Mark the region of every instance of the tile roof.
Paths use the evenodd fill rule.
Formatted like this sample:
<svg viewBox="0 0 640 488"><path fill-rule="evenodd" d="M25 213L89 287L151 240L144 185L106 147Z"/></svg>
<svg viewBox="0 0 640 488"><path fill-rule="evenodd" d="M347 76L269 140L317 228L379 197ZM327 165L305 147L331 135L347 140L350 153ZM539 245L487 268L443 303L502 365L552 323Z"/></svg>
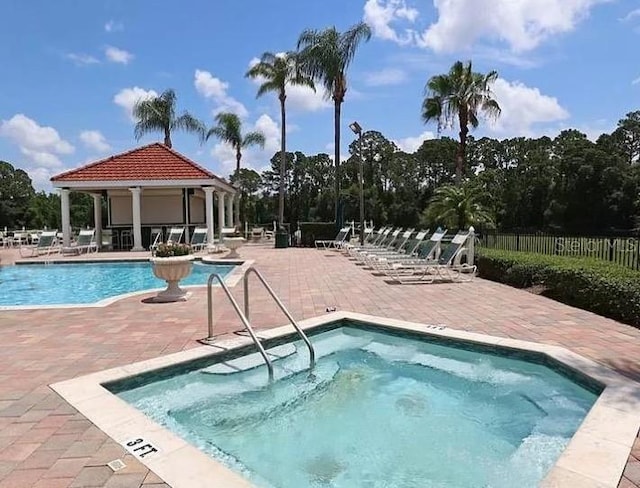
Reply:
<svg viewBox="0 0 640 488"><path fill-rule="evenodd" d="M216 175L174 150L161 143L154 143L115 155L51 177L51 181L123 181L146 180L178 180L201 179L220 179Z"/></svg>

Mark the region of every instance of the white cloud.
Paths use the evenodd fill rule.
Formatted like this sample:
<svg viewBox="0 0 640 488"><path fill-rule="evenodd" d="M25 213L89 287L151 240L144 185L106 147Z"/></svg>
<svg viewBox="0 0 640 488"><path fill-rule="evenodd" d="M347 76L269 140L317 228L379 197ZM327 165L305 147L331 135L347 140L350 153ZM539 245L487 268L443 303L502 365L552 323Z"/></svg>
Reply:
<svg viewBox="0 0 640 488"><path fill-rule="evenodd" d="M65 58L71 61L78 66L82 66L101 63L98 59L93 56L83 53L66 53Z"/></svg>
<svg viewBox="0 0 640 488"><path fill-rule="evenodd" d="M384 40L388 40L401 44L409 44L431 49L437 52L453 52L471 48L479 41L487 41L505 44L513 52L522 52L532 50L550 37L572 31L578 23L588 16L591 9L598 5L613 0L432 0L437 13L437 20L420 33L412 27L419 14L415 8L407 7L405 0L368 0L364 7L364 20L371 25L374 35ZM627 17L637 15L632 12Z"/></svg>
<svg viewBox="0 0 640 488"><path fill-rule="evenodd" d="M503 111L496 121L488 121L488 126L491 131L506 137L513 136L534 136L541 132L534 127L538 124L547 124L564 120L569 118L569 112L559 104L557 98L542 94L538 88L529 87L518 81L510 82L503 79L497 79L493 87L495 98Z"/></svg>
<svg viewBox="0 0 640 488"><path fill-rule="evenodd" d="M633 85L640 84L640 77L639 77L635 79L634 79L631 84Z"/></svg>
<svg viewBox="0 0 640 488"><path fill-rule="evenodd" d="M422 145L424 141L430 139L434 139L435 137L434 133L430 131L425 131L417 136L412 136L400 139L394 141L401 150L408 153L413 153Z"/></svg>
<svg viewBox="0 0 640 488"><path fill-rule="evenodd" d="M372 29L373 35L384 40L389 40L402 45L414 43L415 33L412 29L405 29L404 34L401 34L391 25L399 21L404 21L410 23L414 23L418 16L418 9L407 7L405 0L367 0L364 7L364 15L363 19Z"/></svg>
<svg viewBox="0 0 640 488"><path fill-rule="evenodd" d="M2 120L0 124L0 137L4 137L18 146L21 153L25 156L27 165L26 170L32 179L35 188L39 190L50 187L49 179L53 174L62 171L64 165L59 156L73 153L75 149L73 145L61 138L57 130L51 127L41 126L35 121L22 114L17 114L8 120Z"/></svg>
<svg viewBox="0 0 640 488"><path fill-rule="evenodd" d="M631 11L626 15L622 18L620 19L621 21L626 22L630 21L635 18L640 17L640 8L638 8Z"/></svg>
<svg viewBox="0 0 640 488"><path fill-rule="evenodd" d="M94 130L85 130L80 133L80 139L88 149L94 150L101 153L110 150L110 146L107 142L104 136L100 131Z"/></svg>
<svg viewBox="0 0 640 488"><path fill-rule="evenodd" d="M270 154L280 150L280 127L269 115L263 114L256 120L253 130L258 131L264 134L266 140L264 150Z"/></svg>
<svg viewBox="0 0 640 488"><path fill-rule="evenodd" d="M105 31L109 33L124 30L124 26L122 22L117 21L113 20L109 20L109 21L105 23L104 28Z"/></svg>
<svg viewBox="0 0 640 488"><path fill-rule="evenodd" d="M134 105L139 101L159 96L157 92L153 90L146 90L136 86L131 88L125 88L121 90L114 96L113 101L115 104L121 106L125 111L130 119L133 120L132 112Z"/></svg>
<svg viewBox="0 0 640 488"><path fill-rule="evenodd" d="M121 49L111 46L105 46L105 55L107 59L111 62L123 64L129 64L133 60L134 56L133 54L125 50Z"/></svg>
<svg viewBox="0 0 640 488"><path fill-rule="evenodd" d="M590 9L599 4L611 0L433 0L438 13L438 20L419 36L417 45L430 48L438 52L450 52L471 47L477 41L484 38L494 41L505 42L513 51L520 52L533 49L550 37L572 31L579 22L588 16Z"/></svg>
<svg viewBox="0 0 640 488"><path fill-rule="evenodd" d="M197 91L206 98L213 100L216 104L214 110L214 114L221 112L233 112L243 118L248 116L248 111L242 103L228 95L227 91L229 87L229 84L213 76L210 72L202 70L196 69L194 79L194 84Z"/></svg>
<svg viewBox="0 0 640 488"><path fill-rule="evenodd" d="M407 80L407 74L404 70L396 68L385 68L378 71L370 72L365 75L365 83L370 86L380 86L401 84Z"/></svg>

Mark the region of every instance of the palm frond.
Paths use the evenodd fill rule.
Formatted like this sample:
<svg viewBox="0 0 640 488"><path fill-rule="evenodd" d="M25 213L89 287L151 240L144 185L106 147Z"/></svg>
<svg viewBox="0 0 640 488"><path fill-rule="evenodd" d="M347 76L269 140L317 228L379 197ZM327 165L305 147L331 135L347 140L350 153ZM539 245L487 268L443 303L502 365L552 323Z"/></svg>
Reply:
<svg viewBox="0 0 640 488"><path fill-rule="evenodd" d="M266 139L263 133L256 131L250 132L245 135L242 141L242 147L248 147L253 145L257 145L263 148L265 144Z"/></svg>

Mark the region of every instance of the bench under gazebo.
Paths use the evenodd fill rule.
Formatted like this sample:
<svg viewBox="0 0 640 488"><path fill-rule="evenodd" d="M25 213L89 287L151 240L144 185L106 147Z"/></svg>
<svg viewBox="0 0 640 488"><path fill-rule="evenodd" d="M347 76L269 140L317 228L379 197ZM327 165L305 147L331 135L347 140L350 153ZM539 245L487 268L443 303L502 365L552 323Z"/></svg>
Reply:
<svg viewBox="0 0 640 488"><path fill-rule="evenodd" d="M60 190L63 245L70 246L71 232L69 193L73 191L91 194L94 200L94 218L97 244L103 243L102 230L107 229L111 232L113 249L139 251L150 248L152 232L165 231L171 227L185 227L185 242L189 242L189 237L195 227L207 226L207 242L213 243L215 234L221 235L222 228L233 226L239 219L238 190L229 183L183 155L161 143L153 143L85 165L52 177L50 182ZM103 226L102 217L103 198L107 205L107 223ZM213 223L217 207L217 226Z"/></svg>

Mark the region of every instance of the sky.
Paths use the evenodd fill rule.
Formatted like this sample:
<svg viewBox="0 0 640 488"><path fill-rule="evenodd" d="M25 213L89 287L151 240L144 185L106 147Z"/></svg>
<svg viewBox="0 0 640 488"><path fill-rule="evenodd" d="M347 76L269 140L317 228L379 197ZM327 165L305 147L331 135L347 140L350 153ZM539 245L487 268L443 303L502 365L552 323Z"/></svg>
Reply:
<svg viewBox="0 0 640 488"><path fill-rule="evenodd" d="M28 172L36 189L51 191L50 176L143 144L161 140L161 134L153 134L136 141L131 110L135 102L172 87L177 93L179 111L186 110L212 127L216 112L233 111L242 117L245 130L261 130L267 138L266 148L245 151L242 165L259 170L266 168L272 155L279 149L279 104L273 93L256 99L257 82L244 77L251 64L266 50L276 53L295 49L301 31L335 26L341 31L360 21L368 22L374 34L369 42L361 45L348 72L349 87L342 112L343 154L354 137L347 125L356 119L365 130L378 130L405 151L413 152L427 138L438 137L436 124L423 124L420 111L426 80L437 74L446 73L456 60L473 60L474 71L500 73L493 90L503 112L498 121L484 121L472 134L477 137L555 136L564 128L577 128L594 140L602 132L611 132L626 113L640 109L640 64L636 53L640 37L640 0L303 0L93 0L2 0L0 7L0 153L0 158ZM323 91L291 87L287 96L287 149L308 154L333 152L333 110ZM234 157L229 147L212 139L202 145L193 134L174 133L174 148L225 178L233 171ZM456 127L443 135L456 135Z"/></svg>

